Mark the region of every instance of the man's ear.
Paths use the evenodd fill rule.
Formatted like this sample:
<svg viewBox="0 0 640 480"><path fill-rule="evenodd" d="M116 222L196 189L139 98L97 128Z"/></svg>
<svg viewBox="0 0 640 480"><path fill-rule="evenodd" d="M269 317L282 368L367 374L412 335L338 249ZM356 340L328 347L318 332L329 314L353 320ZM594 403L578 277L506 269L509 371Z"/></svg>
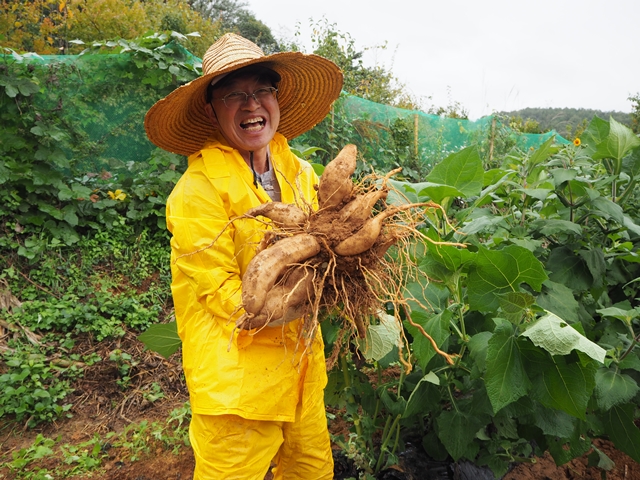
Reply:
<svg viewBox="0 0 640 480"><path fill-rule="evenodd" d="M204 109L206 115L210 121L213 126L216 130L219 126L218 120L214 110L211 104L212 103L206 103Z"/></svg>

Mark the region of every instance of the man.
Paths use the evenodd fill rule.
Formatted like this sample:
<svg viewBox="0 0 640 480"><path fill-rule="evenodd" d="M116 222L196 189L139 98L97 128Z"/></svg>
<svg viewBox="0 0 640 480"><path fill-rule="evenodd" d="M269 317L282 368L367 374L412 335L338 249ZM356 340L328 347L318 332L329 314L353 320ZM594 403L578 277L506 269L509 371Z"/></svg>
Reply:
<svg viewBox="0 0 640 480"><path fill-rule="evenodd" d="M240 316L242 277L264 232L264 225L254 220L229 221L257 205L274 200L302 205L314 205L317 178L309 164L293 156L286 141L308 130L324 118L342 88L342 74L335 64L321 57L291 51L267 56L253 43L234 34L226 34L209 48L203 59L203 75L157 102L146 115L145 126L149 139L165 150L189 156L189 166L167 201L167 225L172 234L172 287L178 331L183 343L183 366L190 395L192 414L190 437L196 461L195 479L263 479L273 461L275 479L333 479L333 464L322 395L327 381L322 340L319 333L308 350L299 344L301 319L282 326L248 331L234 331L235 322Z"/></svg>

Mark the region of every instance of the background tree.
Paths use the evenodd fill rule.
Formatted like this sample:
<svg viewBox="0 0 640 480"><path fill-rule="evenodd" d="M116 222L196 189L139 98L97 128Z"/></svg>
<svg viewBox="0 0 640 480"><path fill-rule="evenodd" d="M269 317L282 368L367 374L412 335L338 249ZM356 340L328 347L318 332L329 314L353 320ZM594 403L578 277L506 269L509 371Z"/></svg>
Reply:
<svg viewBox="0 0 640 480"><path fill-rule="evenodd" d="M320 55L333 61L342 69L344 76L344 82L343 91L378 103L410 109L419 109L419 101L406 92L405 84L400 83L390 70L378 65L371 67L364 66L363 54L369 49L385 49L386 45L357 49L354 38L349 34L338 31L335 24L330 24L325 18L314 24L312 37L313 53Z"/></svg>
<svg viewBox="0 0 640 480"><path fill-rule="evenodd" d="M6 32L6 37L2 39L2 45L20 52L31 51L42 54L77 53L81 47L70 45L70 40L79 39L86 43L94 41L137 38L150 31L161 31L172 30L184 34L197 31L201 36L192 40L188 47L196 56L202 56L207 47L222 34L220 23L206 18L191 8L187 0L39 0L16 1L0 0L0 31Z"/></svg>
<svg viewBox="0 0 640 480"><path fill-rule="evenodd" d="M190 4L192 8L200 13L203 17L219 23L221 29L225 32L235 32L252 41L261 47L267 54L280 51L281 48L269 28L262 21L258 20L252 12L247 9L247 3L236 0L190 0Z"/></svg>

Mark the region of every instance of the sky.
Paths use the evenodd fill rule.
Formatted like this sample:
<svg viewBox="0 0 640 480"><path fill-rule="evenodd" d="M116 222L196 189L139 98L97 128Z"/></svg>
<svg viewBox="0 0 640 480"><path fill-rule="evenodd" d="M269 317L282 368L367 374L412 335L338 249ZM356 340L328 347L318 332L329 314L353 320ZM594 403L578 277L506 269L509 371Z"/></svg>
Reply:
<svg viewBox="0 0 640 480"><path fill-rule="evenodd" d="M420 98L423 106L445 107L456 102L466 109L472 120L501 111L512 111L529 107L548 108L579 108L631 112L631 103L627 97L640 93L640 43L637 22L640 17L640 0L538 0L534 2L509 0L246 0L246 7L268 26L276 37L303 45L307 53L311 52L311 25L325 20L340 32L351 34L357 48L365 51L365 66L380 66L392 72L414 97ZM374 48L386 44L386 48Z"/></svg>

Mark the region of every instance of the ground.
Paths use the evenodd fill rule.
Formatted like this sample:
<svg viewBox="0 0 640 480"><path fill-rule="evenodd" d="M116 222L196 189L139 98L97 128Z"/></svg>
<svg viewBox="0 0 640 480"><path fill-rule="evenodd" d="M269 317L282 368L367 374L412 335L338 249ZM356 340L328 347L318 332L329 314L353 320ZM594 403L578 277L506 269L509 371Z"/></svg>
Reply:
<svg viewBox="0 0 640 480"><path fill-rule="evenodd" d="M24 429L24 424L5 420L0 425L0 480L10 480L24 478L47 478L21 475L10 468L15 453L33 445L39 435L56 440L56 445L76 445L93 441L101 447L93 452L96 458L102 457L99 468L74 474L69 468L79 463L71 454L55 455L33 462L29 468L33 470L46 469L50 472L59 472L53 478L112 480L191 480L194 464L192 450L181 442L185 439L186 424L179 424L179 416L174 413L182 411L188 398L181 374L178 355L167 360L152 352L145 351L132 334L117 341L94 343L87 339L76 346L77 353L86 354L95 352L107 360L114 351L124 351L141 360L129 370L128 388L123 390L117 382L123 378L116 362L104 360L86 368L84 377L75 382L75 390L70 400L73 404L72 417L49 425L41 425L32 429ZM514 467L502 480L640 480L640 465L606 441L597 439L595 445L615 462L615 467L604 475L601 469L589 466L586 455L558 468L549 455ZM420 449L400 455L400 464L377 477L383 480L479 479L478 472L470 473L461 466L430 461ZM345 479L355 475L352 465L336 451L336 479ZM159 384L165 393L164 398L150 402L149 385ZM147 421L147 429L138 427L142 421ZM118 432L120 436L110 436L110 432ZM167 422L172 414L175 420Z"/></svg>

